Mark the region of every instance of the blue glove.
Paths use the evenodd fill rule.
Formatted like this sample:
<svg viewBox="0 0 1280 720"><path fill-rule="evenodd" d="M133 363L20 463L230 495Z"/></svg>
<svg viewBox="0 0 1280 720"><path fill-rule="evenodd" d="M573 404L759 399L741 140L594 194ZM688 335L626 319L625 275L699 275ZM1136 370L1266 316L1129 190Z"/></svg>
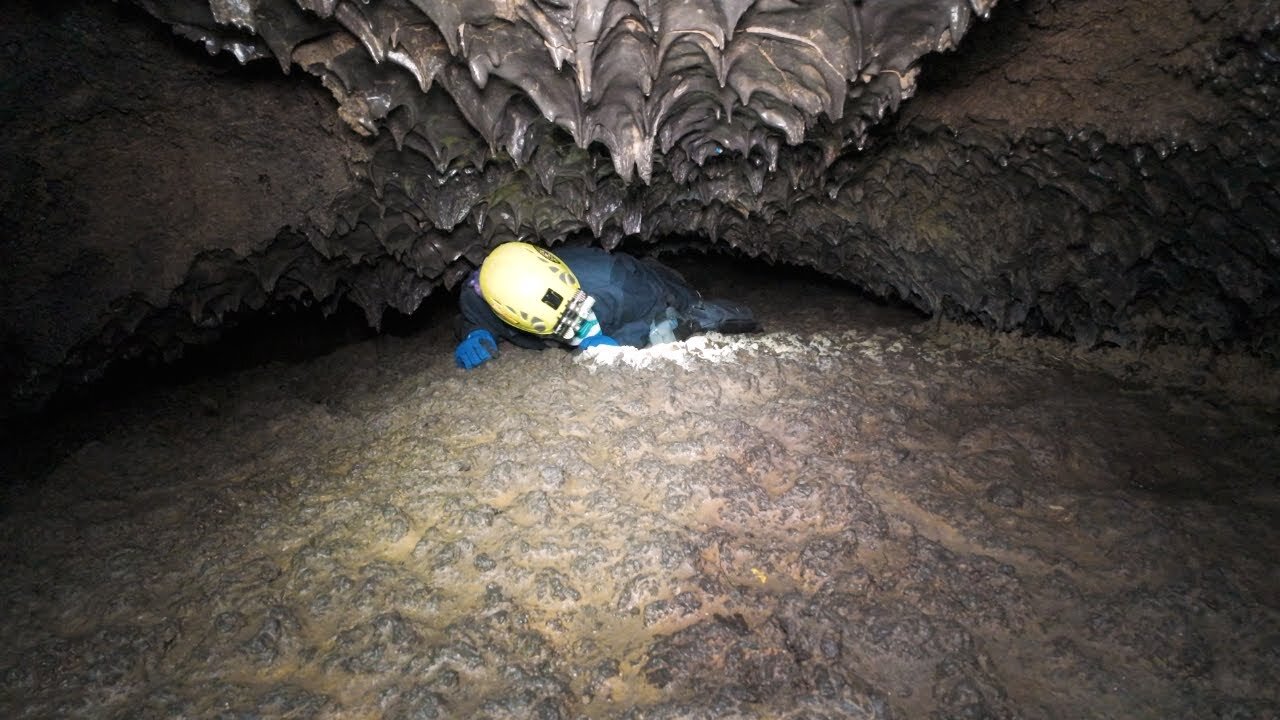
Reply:
<svg viewBox="0 0 1280 720"><path fill-rule="evenodd" d="M457 346L455 353L455 359L457 366L468 370L478 367L492 358L497 352L497 347L495 339L489 331L482 329L475 329ZM486 343L491 349L485 348Z"/></svg>
<svg viewBox="0 0 1280 720"><path fill-rule="evenodd" d="M597 334L583 339L577 347L582 350L595 346L619 346L618 342L609 336L602 334Z"/></svg>

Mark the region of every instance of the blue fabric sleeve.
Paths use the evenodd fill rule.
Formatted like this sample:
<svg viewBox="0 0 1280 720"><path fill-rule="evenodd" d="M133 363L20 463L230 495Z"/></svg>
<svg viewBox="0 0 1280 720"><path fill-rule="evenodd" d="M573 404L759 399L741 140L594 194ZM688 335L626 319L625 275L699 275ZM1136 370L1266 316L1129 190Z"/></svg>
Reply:
<svg viewBox="0 0 1280 720"><path fill-rule="evenodd" d="M649 336L652 323L647 319L631 321L607 333L621 345L640 348L645 347L649 344Z"/></svg>

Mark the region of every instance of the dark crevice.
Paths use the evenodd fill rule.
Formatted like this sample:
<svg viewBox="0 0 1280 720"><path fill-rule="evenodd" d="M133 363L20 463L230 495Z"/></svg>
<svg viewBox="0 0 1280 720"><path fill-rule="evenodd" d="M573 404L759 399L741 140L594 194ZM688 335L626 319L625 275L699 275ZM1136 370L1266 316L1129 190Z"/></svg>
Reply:
<svg viewBox="0 0 1280 720"><path fill-rule="evenodd" d="M229 314L214 338L203 344L189 344L167 347L168 354L180 353L179 357L167 360L163 351L140 352L137 357L112 362L97 381L81 384L66 384L36 411L7 418L0 426L0 472L6 479L6 491L37 480L61 459L104 431L103 418L115 415L122 421L147 407L166 403L165 397L196 384L234 382L234 375L266 366L302 365L347 346L376 339L380 333L369 327L362 309L349 302L342 302L328 314L318 306L275 307L270 310ZM381 334L396 337L412 336L451 314L455 304L443 293L429 300L410 316L391 310L385 315ZM190 407L194 413L213 412L212 407Z"/></svg>

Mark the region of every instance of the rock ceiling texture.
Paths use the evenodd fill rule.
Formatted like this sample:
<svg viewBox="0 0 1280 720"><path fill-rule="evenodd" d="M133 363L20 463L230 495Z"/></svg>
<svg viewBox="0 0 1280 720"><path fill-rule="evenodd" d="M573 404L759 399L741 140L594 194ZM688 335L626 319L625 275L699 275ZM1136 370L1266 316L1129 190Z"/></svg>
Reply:
<svg viewBox="0 0 1280 720"><path fill-rule="evenodd" d="M1280 343L1280 198L1275 177L1280 154L1280 3L1242 0L1013 1L975 0L137 0L136 6L52 8L25 0L0 32L8 81L4 130L2 381L14 407L36 404L61 385L89 380L118 358L171 356L246 313L353 300L376 327L388 308L412 313L429 293L450 287L497 242L520 237L547 244L589 238L604 244L690 242L818 269L929 312L1126 347L1174 341L1276 356Z"/></svg>

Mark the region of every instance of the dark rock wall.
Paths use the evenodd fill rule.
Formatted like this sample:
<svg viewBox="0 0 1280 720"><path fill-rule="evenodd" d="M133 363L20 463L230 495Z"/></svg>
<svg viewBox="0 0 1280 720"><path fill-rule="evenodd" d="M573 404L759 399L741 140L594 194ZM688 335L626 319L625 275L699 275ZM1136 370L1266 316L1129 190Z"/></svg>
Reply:
<svg viewBox="0 0 1280 720"><path fill-rule="evenodd" d="M894 145L859 173L861 203L881 209L857 220L855 233L886 262L898 248L924 258L911 269L883 275L916 278L933 305L975 314L993 327L1012 328L1026 323L1080 339L1129 345L1170 341L1238 348L1274 355L1280 346L1276 314L1280 293L1280 196L1277 192L1280 82L1280 5L1256 2L1058 3L1026 2L1004 6L991 22L974 28L968 51L926 67L926 88L904 108Z"/></svg>
<svg viewBox="0 0 1280 720"><path fill-rule="evenodd" d="M174 354L183 339L197 340L208 333L204 307L187 308L177 289L210 282L199 275L208 258L244 256L276 243L282 228L329 224L327 207L353 182L349 163L363 161L363 152L333 113L329 94L307 82L212 59L200 48L176 39L138 10L109 3L17 3L8 4L0 31L0 77L4 78L0 131L0 374L5 396L21 407L40 400L60 384L94 376L109 359L131 354ZM230 305L253 300L240 291Z"/></svg>
<svg viewBox="0 0 1280 720"><path fill-rule="evenodd" d="M35 399L63 381L91 375L115 356L166 352L213 333L231 312L282 303L355 301L375 326L387 307L411 313L428 293L451 284L496 242L517 237L553 243L575 236L660 243L676 236L817 268L932 312L1125 346L1178 341L1275 355L1280 297L1280 200L1275 183L1280 6L1273 2L1005 2L982 22L987 2L662 2L498 3L143 0L140 5L191 41L249 64L242 73L177 53L143 21L114 22L99 10L52 11L6 28L8 51L33 77L16 85L22 97L59 66L80 67L92 94L66 86L51 107L16 106L6 121L35 141L4 140L10 168L3 220L18 227L5 251L40 271L18 270L4 293L10 395ZM274 63L292 72L288 83L272 78ZM320 99L311 75L337 100Z"/></svg>

